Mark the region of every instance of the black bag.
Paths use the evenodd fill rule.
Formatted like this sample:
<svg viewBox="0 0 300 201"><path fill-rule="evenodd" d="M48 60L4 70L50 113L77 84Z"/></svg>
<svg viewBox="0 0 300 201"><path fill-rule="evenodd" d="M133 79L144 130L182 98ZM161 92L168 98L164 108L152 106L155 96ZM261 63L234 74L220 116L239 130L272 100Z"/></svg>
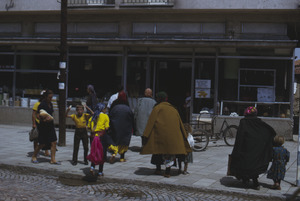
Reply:
<svg viewBox="0 0 300 201"><path fill-rule="evenodd" d="M38 134L39 136L38 129L36 128L32 128L32 129L29 133L29 139L31 142L37 139L38 139Z"/></svg>

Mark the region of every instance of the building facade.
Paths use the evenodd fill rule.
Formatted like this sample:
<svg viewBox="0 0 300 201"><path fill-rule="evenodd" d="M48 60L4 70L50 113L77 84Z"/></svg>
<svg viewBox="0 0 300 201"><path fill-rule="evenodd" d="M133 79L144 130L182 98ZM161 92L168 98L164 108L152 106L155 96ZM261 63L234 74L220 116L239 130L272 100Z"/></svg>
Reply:
<svg viewBox="0 0 300 201"><path fill-rule="evenodd" d="M174 0L68 0L68 41L67 92L68 102L83 102L88 84L94 84L99 99L105 101L114 91L117 85L122 84L127 91L132 109L134 109L136 99L141 96L146 87L151 87L155 93L164 89L169 95L169 99L178 109L184 118L183 104L188 92L192 96L191 114L197 115L201 110L206 109L225 117L235 112L242 117L244 108L250 105L258 106L259 116L268 121L280 121L286 125L292 125L294 74L294 49L299 46L300 17L298 0L286 0L264 1L260 0L246 1L192 0L188 1ZM53 0L5 0L0 2L0 110L8 111L30 108L37 98L41 89L50 88L58 95L58 71L60 39L60 2ZM284 132L290 133L291 126L286 126ZM0 122L8 122L7 117L0 118Z"/></svg>

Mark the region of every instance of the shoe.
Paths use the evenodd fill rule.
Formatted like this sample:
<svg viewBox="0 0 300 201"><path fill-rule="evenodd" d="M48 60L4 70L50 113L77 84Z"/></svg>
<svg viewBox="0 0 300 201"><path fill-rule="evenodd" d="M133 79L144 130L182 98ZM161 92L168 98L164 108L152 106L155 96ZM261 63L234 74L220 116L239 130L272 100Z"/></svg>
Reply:
<svg viewBox="0 0 300 201"><path fill-rule="evenodd" d="M86 161L85 160L84 165L88 165L88 161Z"/></svg>
<svg viewBox="0 0 300 201"><path fill-rule="evenodd" d="M182 174L184 175L188 175L190 173L186 171L183 171Z"/></svg>
<svg viewBox="0 0 300 201"><path fill-rule="evenodd" d="M74 167L75 165L76 167L77 163L76 161L72 161L71 163Z"/></svg>
<svg viewBox="0 0 300 201"><path fill-rule="evenodd" d="M281 190L281 187L278 185L274 184L271 188L271 189L276 190Z"/></svg>
<svg viewBox="0 0 300 201"><path fill-rule="evenodd" d="M170 175L168 174L164 174L164 177L169 178L170 178Z"/></svg>
<svg viewBox="0 0 300 201"><path fill-rule="evenodd" d="M40 163L36 160L31 160L31 162L35 164Z"/></svg>
<svg viewBox="0 0 300 201"><path fill-rule="evenodd" d="M90 172L93 176L94 174L94 172L95 168L93 167L90 168Z"/></svg>
<svg viewBox="0 0 300 201"><path fill-rule="evenodd" d="M99 176L104 176L103 172L99 172L98 175Z"/></svg>
<svg viewBox="0 0 300 201"><path fill-rule="evenodd" d="M120 159L120 162L126 162L126 159Z"/></svg>
<svg viewBox="0 0 300 201"><path fill-rule="evenodd" d="M55 165L61 165L61 163L59 162L50 162L50 164Z"/></svg>
<svg viewBox="0 0 300 201"><path fill-rule="evenodd" d="M113 155L110 157L109 163L112 164L114 163L115 159L115 154L111 154Z"/></svg>

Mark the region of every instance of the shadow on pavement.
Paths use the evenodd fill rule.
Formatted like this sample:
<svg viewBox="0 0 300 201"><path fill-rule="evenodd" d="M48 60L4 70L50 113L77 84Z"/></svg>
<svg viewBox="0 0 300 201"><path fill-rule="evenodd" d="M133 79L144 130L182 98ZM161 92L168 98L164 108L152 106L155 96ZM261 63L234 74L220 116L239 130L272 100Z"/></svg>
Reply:
<svg viewBox="0 0 300 201"><path fill-rule="evenodd" d="M221 178L220 181L221 184L227 187L241 188L246 189L250 189L252 188L252 184L253 184L250 179L250 181L249 184L243 184L243 182L234 178L235 177L228 176ZM270 189L272 185L264 183L263 183L259 181L260 186L265 187L263 188L268 188Z"/></svg>
<svg viewBox="0 0 300 201"><path fill-rule="evenodd" d="M148 168L142 167L138 167L138 168L134 173L134 174L139 175L143 175L147 176L148 174L148 176L152 175L163 176L165 172L165 171L162 167L161 174L157 175L159 174L155 174L155 170L157 169L153 168ZM172 168L174 169L171 168L171 170L170 175L172 176L176 176L180 175L178 173L178 169L174 168L176 169Z"/></svg>
<svg viewBox="0 0 300 201"><path fill-rule="evenodd" d="M137 146L134 146L127 148L133 152L140 152L141 151L141 147Z"/></svg>

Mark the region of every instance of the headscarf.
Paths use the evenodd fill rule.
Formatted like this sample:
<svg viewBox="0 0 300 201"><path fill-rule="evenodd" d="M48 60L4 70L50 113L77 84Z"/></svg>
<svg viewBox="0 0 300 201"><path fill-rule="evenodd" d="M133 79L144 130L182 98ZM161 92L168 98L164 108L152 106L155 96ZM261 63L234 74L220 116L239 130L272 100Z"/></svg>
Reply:
<svg viewBox="0 0 300 201"><path fill-rule="evenodd" d="M244 112L244 116L257 116L257 111L256 107L252 106L250 106L246 108Z"/></svg>
<svg viewBox="0 0 300 201"><path fill-rule="evenodd" d="M121 102L126 102L127 101L127 97L125 92L124 91L121 91L120 93L119 91L118 98Z"/></svg>
<svg viewBox="0 0 300 201"><path fill-rule="evenodd" d="M94 86L92 85L88 85L87 87L89 91L91 91L94 95L95 93Z"/></svg>
<svg viewBox="0 0 300 201"><path fill-rule="evenodd" d="M98 118L99 115L105 107L105 104L101 103L98 103L95 108L94 114L92 118L92 122L93 121Z"/></svg>
<svg viewBox="0 0 300 201"><path fill-rule="evenodd" d="M157 98L156 96L157 100L157 104L158 103L162 102L167 101L168 97L167 93L163 91L157 93Z"/></svg>

